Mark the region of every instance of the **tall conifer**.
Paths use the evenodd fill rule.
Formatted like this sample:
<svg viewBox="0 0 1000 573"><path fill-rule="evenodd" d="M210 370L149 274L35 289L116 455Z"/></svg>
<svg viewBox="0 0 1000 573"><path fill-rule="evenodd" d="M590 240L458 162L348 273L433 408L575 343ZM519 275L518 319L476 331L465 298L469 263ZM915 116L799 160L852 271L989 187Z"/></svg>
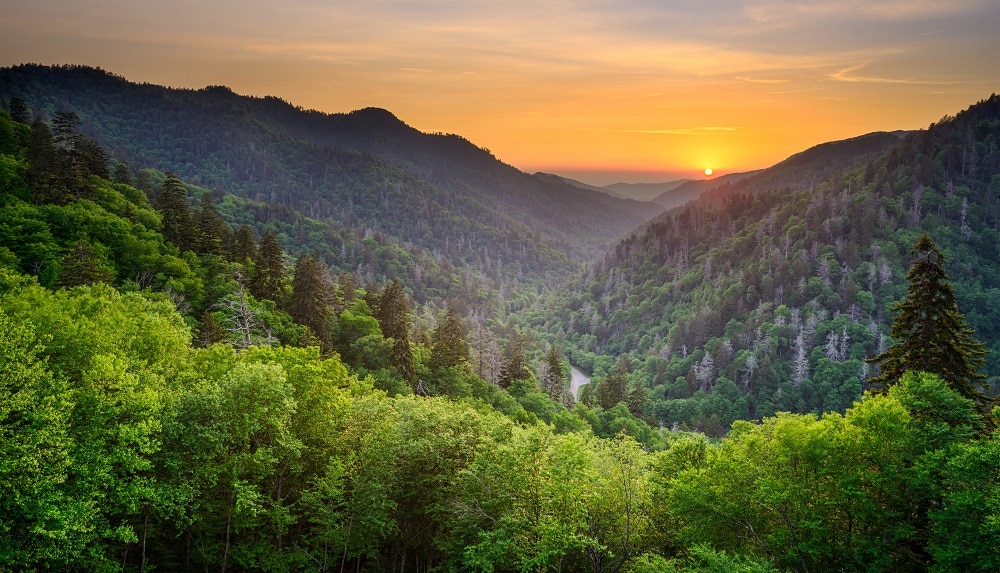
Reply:
<svg viewBox="0 0 1000 573"><path fill-rule="evenodd" d="M163 234L166 239L177 246L182 252L193 248L191 237L193 220L190 207L183 184L175 174L167 172L165 179L161 185L158 201L159 207L162 217Z"/></svg>
<svg viewBox="0 0 1000 573"><path fill-rule="evenodd" d="M288 311L297 324L306 325L319 341L321 348L325 351L330 350L329 302L330 294L323 279L323 270L318 260L314 256L306 254L299 257L295 266L292 284L292 293Z"/></svg>
<svg viewBox="0 0 1000 573"><path fill-rule="evenodd" d="M415 383L415 372L409 334L409 316L410 308L401 284L398 279L387 284L378 300L375 316L385 337L393 339L392 363L407 382L411 385Z"/></svg>
<svg viewBox="0 0 1000 573"><path fill-rule="evenodd" d="M906 371L924 371L938 374L956 391L984 406L990 401L981 389L985 376L979 371L984 362L985 350L983 344L973 337L974 331L966 323L964 317L958 310L950 280L944 268L945 258L927 234L920 237L911 251L914 258L906 278L909 282L906 297L894 307L896 314L890 331L894 342L886 351L867 361L879 365L880 374L868 381L874 388L883 388L898 381Z"/></svg>
<svg viewBox="0 0 1000 573"><path fill-rule="evenodd" d="M431 355L430 366L435 369L452 367L468 360L469 350L466 340L466 331L459 314L455 308L451 307L446 312L443 318L431 335Z"/></svg>
<svg viewBox="0 0 1000 573"><path fill-rule="evenodd" d="M255 273L250 286L251 293L258 299L267 299L280 302L285 270L284 254L273 231L267 230L261 238L255 263Z"/></svg>

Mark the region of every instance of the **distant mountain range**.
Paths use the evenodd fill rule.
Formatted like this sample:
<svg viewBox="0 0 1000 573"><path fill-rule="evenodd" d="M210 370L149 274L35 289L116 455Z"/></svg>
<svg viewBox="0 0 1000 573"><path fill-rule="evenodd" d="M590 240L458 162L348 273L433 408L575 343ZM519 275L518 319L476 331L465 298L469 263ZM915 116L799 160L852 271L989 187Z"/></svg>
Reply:
<svg viewBox="0 0 1000 573"><path fill-rule="evenodd" d="M740 181L754 175L757 171L728 174L710 179L695 180L683 179L659 183L628 183L620 182L602 187L591 185L572 179L553 174L535 173L535 177L548 181L556 181L584 189L602 192L618 198L648 202L661 206L662 210L671 209L698 198L706 190Z"/></svg>
<svg viewBox="0 0 1000 573"><path fill-rule="evenodd" d="M625 234L659 211L659 207L524 174L458 135L419 133L386 110L371 108L337 115L305 110L277 98L240 96L221 86L192 90L137 84L99 69L77 66L22 65L0 70L0 99L19 98L47 119L59 111L75 111L81 119L80 130L132 167L172 171L190 183L291 209L307 217L377 232L457 264L483 270L505 280L534 281L555 274L560 275L599 255Z"/></svg>
<svg viewBox="0 0 1000 573"><path fill-rule="evenodd" d="M550 341L566 350L576 365L598 378L607 373L617 357L630 356L635 377L648 385L651 413L661 424L686 426L712 432L736 419L774 415L775 411L842 411L860 396L871 367L863 361L886 347L895 304L904 297L912 244L927 232L946 254L960 310L990 351L984 370L996 391L1000 389L1000 224L1000 98L995 95L952 117L947 117L923 131L874 133L815 146L764 170L714 182L711 188L690 191L691 200L643 225L574 280L551 292L528 321L546 325ZM684 192L687 183L669 193Z"/></svg>

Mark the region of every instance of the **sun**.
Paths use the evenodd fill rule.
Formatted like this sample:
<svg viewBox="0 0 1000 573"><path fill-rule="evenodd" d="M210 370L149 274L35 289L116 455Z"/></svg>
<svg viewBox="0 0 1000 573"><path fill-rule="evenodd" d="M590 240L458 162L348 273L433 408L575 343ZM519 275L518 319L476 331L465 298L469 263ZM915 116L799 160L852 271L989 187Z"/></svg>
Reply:
<svg viewBox="0 0 1000 573"><path fill-rule="evenodd" d="M713 173L713 169L709 168L707 168L704 170L704 174L707 176L711 176Z"/></svg>

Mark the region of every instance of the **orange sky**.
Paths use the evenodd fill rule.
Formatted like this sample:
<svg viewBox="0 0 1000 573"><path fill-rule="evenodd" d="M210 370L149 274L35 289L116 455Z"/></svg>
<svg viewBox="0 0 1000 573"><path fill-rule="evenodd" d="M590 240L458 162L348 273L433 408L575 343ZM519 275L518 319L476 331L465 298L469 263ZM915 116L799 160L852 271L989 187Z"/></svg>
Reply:
<svg viewBox="0 0 1000 573"><path fill-rule="evenodd" d="M524 1L520 0L369 0L361 3L332 0L245 0L134 2L119 0L6 0L0 19L0 65L73 63L98 66L132 80L190 88L222 83L243 94L279 96L301 106L336 113L370 106L385 107L418 130L459 133L525 171L552 171L600 184L692 177L711 166L717 174L765 167L814 144L873 131L922 128L999 90L1000 2L989 0L841 0L837 1L663 0Z"/></svg>

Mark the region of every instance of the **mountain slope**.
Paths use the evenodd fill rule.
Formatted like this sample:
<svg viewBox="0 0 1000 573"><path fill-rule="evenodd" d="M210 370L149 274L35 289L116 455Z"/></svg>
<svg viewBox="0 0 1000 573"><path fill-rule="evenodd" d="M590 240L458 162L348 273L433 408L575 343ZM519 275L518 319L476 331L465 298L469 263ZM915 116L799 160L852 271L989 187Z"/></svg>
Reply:
<svg viewBox="0 0 1000 573"><path fill-rule="evenodd" d="M859 396L869 368L862 360L887 346L892 305L903 297L910 248L921 233L929 233L946 254L961 312L991 350L985 369L995 386L1000 372L1000 178L1000 97L995 96L925 130L904 135L874 134L811 149L743 181L711 190L697 202L665 213L621 243L584 276L538 305L530 321L550 333L552 342L565 346L574 362L600 376L609 370L616 356L627 354L638 362L633 377L649 386L650 412L665 424L684 424L713 432L735 419L765 416L780 410L817 411L842 410Z"/></svg>
<svg viewBox="0 0 1000 573"><path fill-rule="evenodd" d="M626 196L644 200L653 201L658 197L692 181L687 179L683 179L661 183L617 183L609 185L606 188Z"/></svg>
<svg viewBox="0 0 1000 573"><path fill-rule="evenodd" d="M758 172L749 172L728 174L707 180L690 180L665 191L650 200L668 209L674 208L697 198L707 190L741 181Z"/></svg>
<svg viewBox="0 0 1000 573"><path fill-rule="evenodd" d="M541 172L537 172L532 176L548 181L556 181L564 183L583 189L587 189L604 193L620 199L628 199L629 197L614 190L610 187L601 187L587 184L580 181L564 177L558 175Z"/></svg>
<svg viewBox="0 0 1000 573"><path fill-rule="evenodd" d="M488 152L455 135L426 135L414 130L384 110L368 109L345 114L325 114L301 109L279 99L242 97L221 86L194 91L135 84L100 70L82 67L47 67L31 65L0 69L0 99L20 98L46 117L60 110L75 111L82 120L80 130L108 148L112 154L134 166L170 170L192 183L287 207L317 220L334 220L394 236L453 261L483 269L497 268L507 278L520 279L565 272L599 253L646 218L647 206L556 182L541 181L498 161Z"/></svg>

